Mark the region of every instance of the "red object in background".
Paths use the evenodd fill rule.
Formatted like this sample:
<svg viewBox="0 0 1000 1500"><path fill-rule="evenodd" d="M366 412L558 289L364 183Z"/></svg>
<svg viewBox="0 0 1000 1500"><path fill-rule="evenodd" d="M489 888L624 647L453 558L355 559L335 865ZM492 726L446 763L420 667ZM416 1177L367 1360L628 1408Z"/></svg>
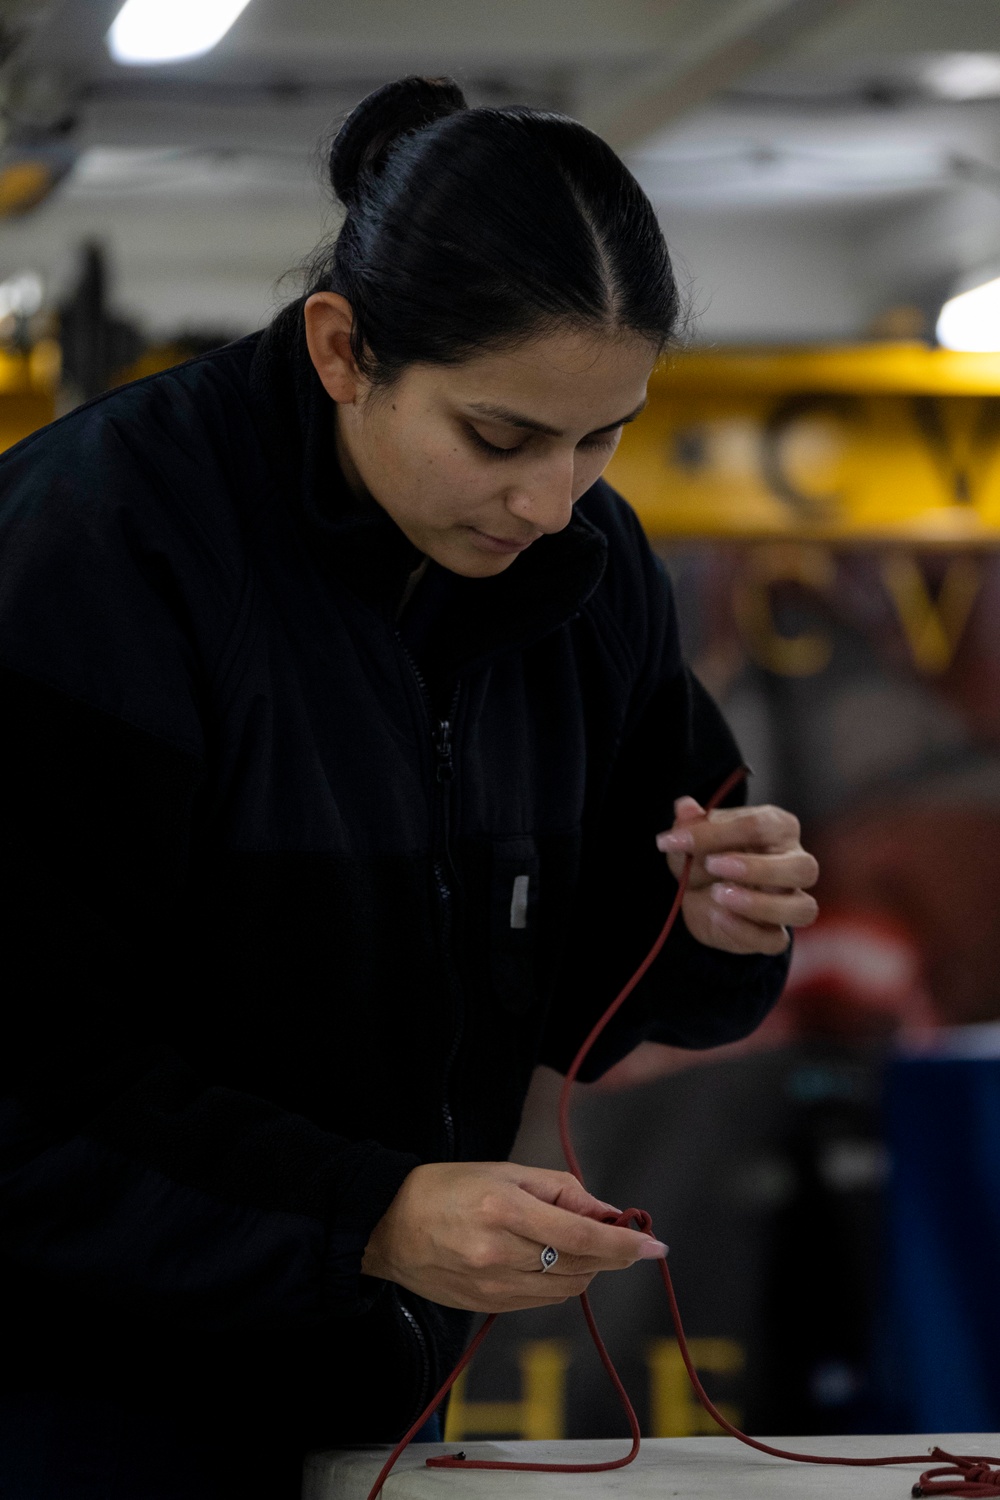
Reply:
<svg viewBox="0 0 1000 1500"><path fill-rule="evenodd" d="M926 789L907 798L864 805L810 831L809 846L820 862L821 881L816 893L822 910L852 909L882 914L914 936L922 956L925 984L939 1024L959 1025L996 1019L1000 970L1000 808L972 796L943 798Z"/></svg>
<svg viewBox="0 0 1000 1500"><path fill-rule="evenodd" d="M881 1038L898 1034L912 1040L924 1039L938 1024L934 1009L922 979L923 958L909 930L893 918L868 910L824 910L814 927L797 933L789 979L778 1005L757 1033L762 1044L817 1035L847 1039Z"/></svg>
<svg viewBox="0 0 1000 1500"><path fill-rule="evenodd" d="M886 1039L898 1035L914 1043L928 1038L939 1022L923 980L923 957L908 927L891 917L874 910L824 910L814 927L797 932L788 983L776 1007L752 1035L738 1042L700 1053L647 1041L590 1087L606 1092L637 1086L670 1072L808 1038L824 1037L847 1041Z"/></svg>

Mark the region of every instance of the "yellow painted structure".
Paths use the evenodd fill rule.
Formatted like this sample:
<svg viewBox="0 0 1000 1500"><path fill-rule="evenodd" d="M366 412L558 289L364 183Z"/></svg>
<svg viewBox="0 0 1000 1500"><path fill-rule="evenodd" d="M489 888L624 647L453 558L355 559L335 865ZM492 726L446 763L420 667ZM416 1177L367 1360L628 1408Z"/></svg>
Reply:
<svg viewBox="0 0 1000 1500"><path fill-rule="evenodd" d="M653 377L646 411L625 432L607 477L633 503L651 536L825 541L905 542L965 547L1000 543L1000 355L962 354L911 343L790 351L714 351L679 354Z"/></svg>
<svg viewBox="0 0 1000 1500"><path fill-rule="evenodd" d="M790 582L834 603L838 569L831 547L788 540L761 542L745 548L732 588L732 614L750 656L767 670L785 676L811 676L823 671L833 656L834 642L828 631L820 629L789 636L779 631L773 618L773 586ZM879 561L880 580L893 606L916 670L927 675L937 675L950 667L986 577L983 560L965 550L947 559L936 595L932 593L920 561L918 548L885 547Z"/></svg>
<svg viewBox="0 0 1000 1500"><path fill-rule="evenodd" d="M560 1339L526 1340L517 1351L523 1396L516 1400L471 1401L467 1397L465 1372L456 1380L450 1396L445 1427L445 1440L450 1443L471 1436L510 1436L532 1440L561 1439L565 1438L566 1382L570 1360L568 1348Z"/></svg>
<svg viewBox="0 0 1000 1500"><path fill-rule="evenodd" d="M191 350L180 344L167 342L148 347L136 360L115 375L115 384L123 384L163 372L180 364L191 358Z"/></svg>
<svg viewBox="0 0 1000 1500"><path fill-rule="evenodd" d="M570 1350L563 1341L552 1339L528 1339L516 1351L521 1378L521 1398L506 1400L470 1400L467 1393L467 1371L456 1380L450 1396L444 1435L447 1443L495 1435L538 1440L562 1440L566 1434L566 1408ZM646 1360L649 1378L649 1437L676 1437L719 1432L719 1428L699 1404L690 1385L676 1338L658 1338L649 1343ZM698 1372L722 1378L733 1378L743 1372L746 1361L744 1347L735 1340L720 1337L690 1338L688 1347ZM728 1420L738 1425L742 1418L738 1406L719 1400L718 1408Z"/></svg>
<svg viewBox="0 0 1000 1500"><path fill-rule="evenodd" d="M56 394L60 375L60 350L55 340L45 339L40 341L27 353L0 349L0 451L11 446L22 438L54 419Z"/></svg>
<svg viewBox="0 0 1000 1500"><path fill-rule="evenodd" d="M718 1433L721 1429L698 1402L690 1383L678 1343L673 1338L659 1338L650 1344L647 1357L650 1380L650 1437L676 1437ZM727 1337L690 1338L689 1351L697 1372L727 1377L741 1373L745 1365L745 1353L740 1343ZM738 1426L742 1420L741 1411L731 1403L717 1400L716 1405L725 1419Z"/></svg>
<svg viewBox="0 0 1000 1500"><path fill-rule="evenodd" d="M0 170L0 218L12 217L24 213L38 205L48 194L53 187L54 177L51 165L42 160L25 159L11 163Z"/></svg>

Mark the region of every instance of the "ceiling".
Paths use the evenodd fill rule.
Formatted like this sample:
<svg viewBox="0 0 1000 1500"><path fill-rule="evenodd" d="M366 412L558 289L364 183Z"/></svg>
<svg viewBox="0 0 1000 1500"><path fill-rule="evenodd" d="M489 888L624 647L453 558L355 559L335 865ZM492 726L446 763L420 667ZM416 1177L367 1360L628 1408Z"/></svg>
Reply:
<svg viewBox="0 0 1000 1500"><path fill-rule="evenodd" d="M55 289L70 277L73 249L84 237L103 236L115 257L122 304L162 332L183 323L251 327L286 290L276 280L335 224L321 184L322 143L335 122L367 89L404 72L453 73L477 103L518 101L570 111L621 149L652 197L692 282L710 337L846 337L895 301L933 302L955 280L1000 257L1000 0L492 0L252 0L223 41L206 57L173 66L130 68L112 63L103 40L119 0L0 0L0 96L7 124L6 159L31 151L59 152L68 172L46 202L23 217L0 222L0 276L32 264ZM942 98L942 66L959 53L993 60L998 82L988 97Z"/></svg>

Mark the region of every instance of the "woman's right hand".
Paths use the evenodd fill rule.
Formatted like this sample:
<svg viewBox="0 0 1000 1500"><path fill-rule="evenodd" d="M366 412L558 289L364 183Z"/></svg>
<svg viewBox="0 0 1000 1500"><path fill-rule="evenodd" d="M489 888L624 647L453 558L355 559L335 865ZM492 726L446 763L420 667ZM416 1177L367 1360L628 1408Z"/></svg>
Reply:
<svg viewBox="0 0 1000 1500"><path fill-rule="evenodd" d="M663 1258L667 1248L641 1232L601 1222L619 1211L589 1194L570 1173L526 1167L511 1163L427 1163L412 1170L372 1234L362 1259L365 1274L389 1280L442 1305L480 1312L503 1312L560 1303L584 1292L596 1272L623 1269L642 1259ZM558 1262L548 1273L541 1272L540 1253L549 1244L559 1252Z"/></svg>

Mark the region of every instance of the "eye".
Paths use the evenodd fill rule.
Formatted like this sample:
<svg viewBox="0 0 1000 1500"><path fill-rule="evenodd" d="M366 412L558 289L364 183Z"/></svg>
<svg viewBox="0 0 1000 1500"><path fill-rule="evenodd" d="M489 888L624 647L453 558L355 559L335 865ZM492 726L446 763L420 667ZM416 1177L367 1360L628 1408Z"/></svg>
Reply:
<svg viewBox="0 0 1000 1500"><path fill-rule="evenodd" d="M609 433L595 434L582 440L578 446L584 450L597 451L614 447L620 439L622 430L620 426Z"/></svg>
<svg viewBox="0 0 1000 1500"><path fill-rule="evenodd" d="M466 430L471 444L480 451L492 457L500 459L510 458L520 452L524 444L520 443L510 447L501 447L493 444L484 439L474 427L468 426Z"/></svg>

